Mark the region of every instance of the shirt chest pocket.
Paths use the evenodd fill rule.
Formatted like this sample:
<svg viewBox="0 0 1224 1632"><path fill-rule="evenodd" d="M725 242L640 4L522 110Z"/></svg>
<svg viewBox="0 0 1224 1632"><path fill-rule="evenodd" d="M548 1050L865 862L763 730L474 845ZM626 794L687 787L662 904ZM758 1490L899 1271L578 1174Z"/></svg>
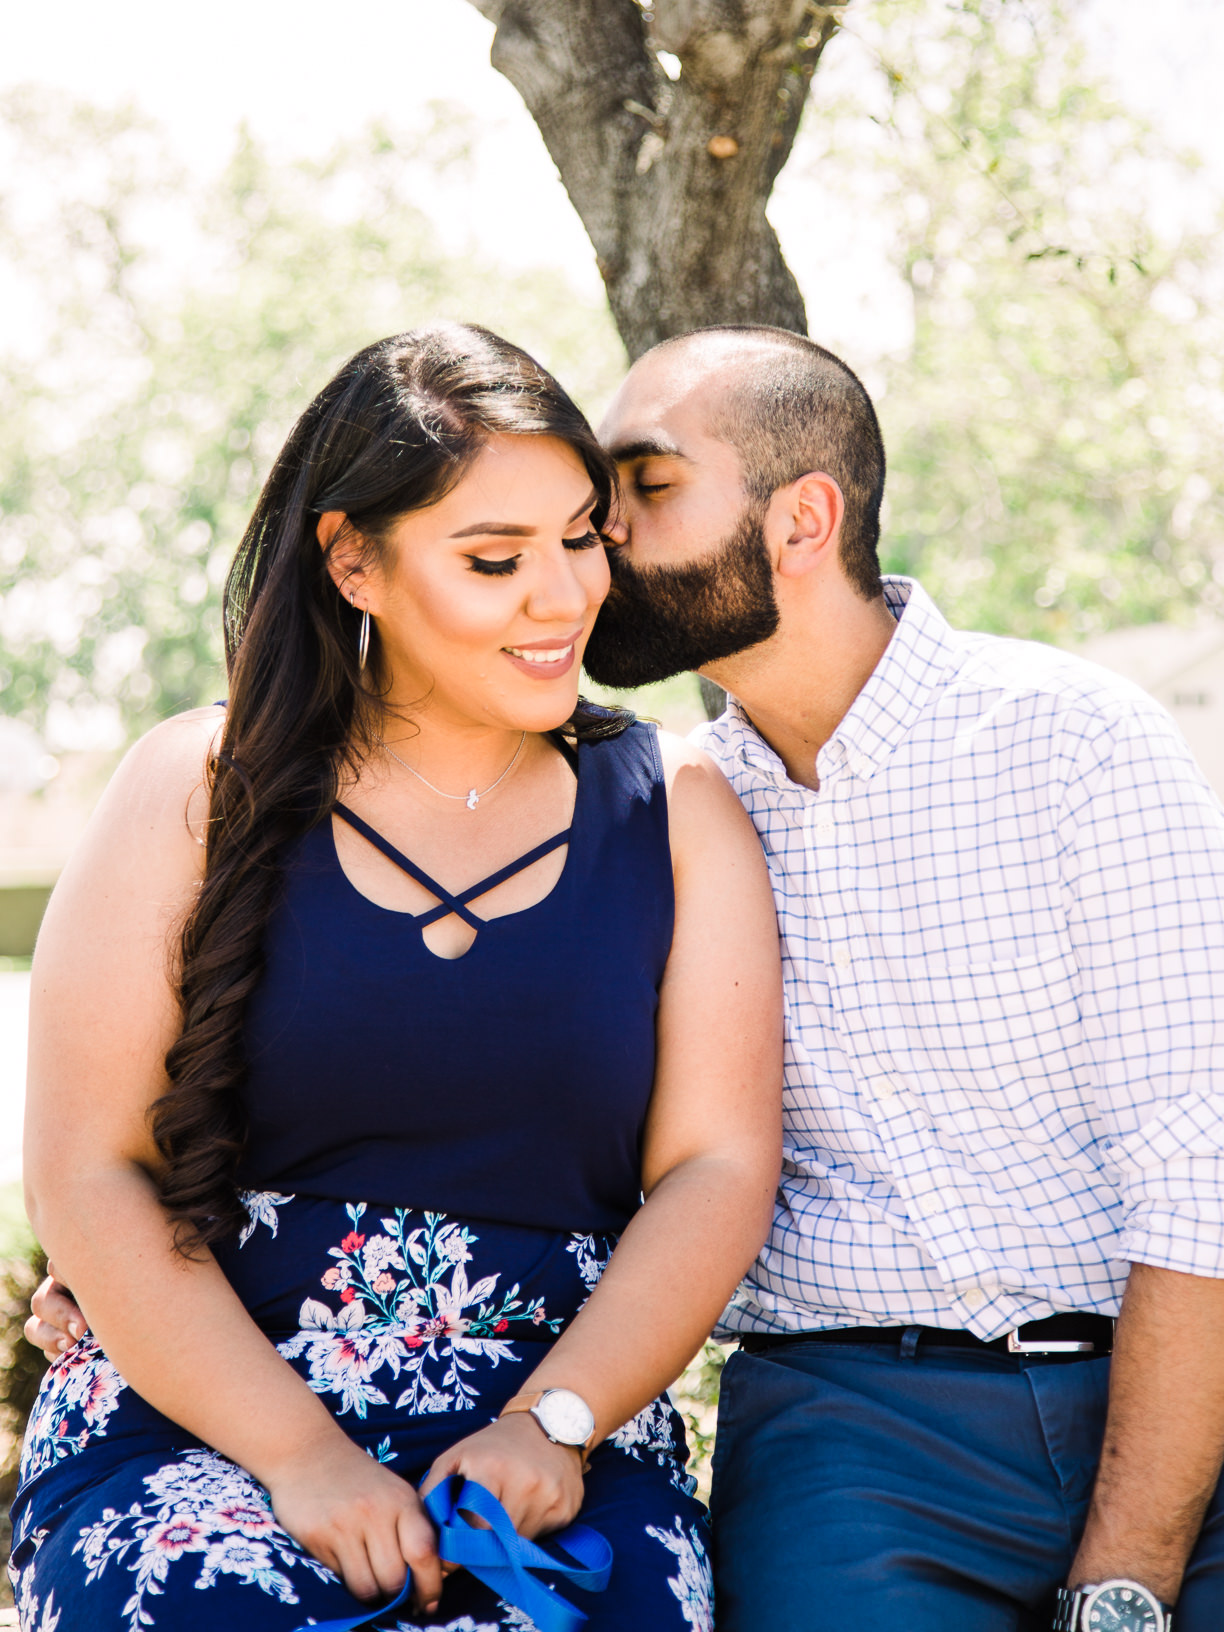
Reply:
<svg viewBox="0 0 1224 1632"><path fill-rule="evenodd" d="M910 1061L979 1089L1025 1078L1040 1078L1048 1088L1074 1077L1080 1062L1080 1022L1075 959L1070 943L1056 936L1025 944L1021 957L994 956L988 961L913 959L890 963L890 998Z"/></svg>

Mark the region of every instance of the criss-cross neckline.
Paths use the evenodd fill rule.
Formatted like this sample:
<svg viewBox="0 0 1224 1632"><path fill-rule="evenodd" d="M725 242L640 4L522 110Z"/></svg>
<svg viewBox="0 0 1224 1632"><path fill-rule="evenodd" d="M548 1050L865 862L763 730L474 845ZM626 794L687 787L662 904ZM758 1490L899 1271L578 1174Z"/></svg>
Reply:
<svg viewBox="0 0 1224 1632"><path fill-rule="evenodd" d="M421 913L402 913L421 930L453 914L475 931L485 928L494 920L483 918L471 911L468 904L572 840L574 823L485 878L458 892L449 891L343 803L336 802L332 811L403 871L439 898L437 905Z"/></svg>

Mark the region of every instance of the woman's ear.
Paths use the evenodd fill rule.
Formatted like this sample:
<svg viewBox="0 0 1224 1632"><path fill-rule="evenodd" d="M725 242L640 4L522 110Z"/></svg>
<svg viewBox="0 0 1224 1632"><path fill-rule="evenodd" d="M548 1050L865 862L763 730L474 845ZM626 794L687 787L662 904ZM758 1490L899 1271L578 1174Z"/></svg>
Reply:
<svg viewBox="0 0 1224 1632"><path fill-rule="evenodd" d="M337 510L321 512L317 523L316 532L318 543L324 552L327 570L338 590L347 597L357 590L364 578L362 563L363 552L359 535L348 524L347 513Z"/></svg>
<svg viewBox="0 0 1224 1632"><path fill-rule="evenodd" d="M801 477L779 493L776 498L785 499L788 512L789 534L782 548L777 569L783 577L802 577L827 558L830 548L835 552L844 516L845 502L841 487L834 478L823 472L812 472Z"/></svg>

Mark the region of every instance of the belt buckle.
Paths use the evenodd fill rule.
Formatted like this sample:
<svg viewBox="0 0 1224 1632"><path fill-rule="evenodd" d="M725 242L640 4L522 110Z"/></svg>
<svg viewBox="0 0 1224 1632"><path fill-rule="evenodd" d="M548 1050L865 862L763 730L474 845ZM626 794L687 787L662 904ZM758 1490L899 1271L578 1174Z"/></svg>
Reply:
<svg viewBox="0 0 1224 1632"><path fill-rule="evenodd" d="M1009 1353L1023 1355L1090 1353L1096 1352L1097 1345L1092 1342L1045 1340L1024 1342L1019 1339L1019 1331L1023 1328L1016 1328L1007 1333L1007 1349Z"/></svg>

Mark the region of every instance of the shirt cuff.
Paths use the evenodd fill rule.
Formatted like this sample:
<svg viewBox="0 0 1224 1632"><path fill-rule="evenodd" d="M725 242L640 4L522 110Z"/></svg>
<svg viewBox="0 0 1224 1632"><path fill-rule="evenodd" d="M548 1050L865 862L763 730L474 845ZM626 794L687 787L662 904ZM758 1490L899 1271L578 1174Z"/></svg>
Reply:
<svg viewBox="0 0 1224 1632"><path fill-rule="evenodd" d="M1219 1199L1211 1198L1205 1205L1181 1205L1175 1210L1167 1207L1141 1206L1126 1222L1111 1253L1113 1258L1212 1279L1224 1279L1224 1208Z"/></svg>

